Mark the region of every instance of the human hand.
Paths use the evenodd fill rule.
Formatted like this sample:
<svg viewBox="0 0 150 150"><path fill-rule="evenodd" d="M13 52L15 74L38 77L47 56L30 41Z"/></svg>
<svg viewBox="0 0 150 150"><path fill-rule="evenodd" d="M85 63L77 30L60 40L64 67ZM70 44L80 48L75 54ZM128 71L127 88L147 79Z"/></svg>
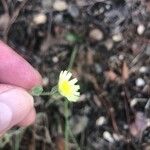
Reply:
<svg viewBox="0 0 150 150"><path fill-rule="evenodd" d="M34 122L36 113L35 112L33 98L26 90L29 90L33 87L37 85L41 85L42 81L40 74L32 67L21 57L16 53L9 47L1 41L0 42L0 135L4 134L6 131L15 125L23 126L27 126L33 123Z"/></svg>

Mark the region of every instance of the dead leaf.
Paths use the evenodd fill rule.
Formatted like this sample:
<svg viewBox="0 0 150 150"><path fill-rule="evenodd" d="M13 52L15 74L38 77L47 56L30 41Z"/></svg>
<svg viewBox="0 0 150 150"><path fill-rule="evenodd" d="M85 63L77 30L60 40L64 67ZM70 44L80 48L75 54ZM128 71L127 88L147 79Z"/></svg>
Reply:
<svg viewBox="0 0 150 150"><path fill-rule="evenodd" d="M4 14L0 16L0 30L2 31L6 30L7 27L9 22L10 18L8 14Z"/></svg>
<svg viewBox="0 0 150 150"><path fill-rule="evenodd" d="M56 150L65 150L65 141L63 137L59 136L58 135L55 139Z"/></svg>
<svg viewBox="0 0 150 150"><path fill-rule="evenodd" d="M117 74L115 73L111 70L110 71L106 71L105 74L106 78L111 81L115 81L117 77Z"/></svg>
<svg viewBox="0 0 150 150"><path fill-rule="evenodd" d="M87 54L87 63L88 65L92 65L94 62L94 51L93 51L90 49L88 49Z"/></svg>
<svg viewBox="0 0 150 150"><path fill-rule="evenodd" d="M124 60L122 68L122 77L125 81L126 80L129 78L129 69L126 62Z"/></svg>

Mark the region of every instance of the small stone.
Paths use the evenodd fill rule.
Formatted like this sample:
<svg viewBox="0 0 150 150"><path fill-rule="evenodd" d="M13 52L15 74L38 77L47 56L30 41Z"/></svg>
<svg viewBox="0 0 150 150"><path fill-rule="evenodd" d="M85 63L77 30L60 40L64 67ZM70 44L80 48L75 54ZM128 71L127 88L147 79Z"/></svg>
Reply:
<svg viewBox="0 0 150 150"><path fill-rule="evenodd" d="M111 7L111 5L107 4L106 7L106 8L108 11Z"/></svg>
<svg viewBox="0 0 150 150"><path fill-rule="evenodd" d="M145 50L146 55L150 56L150 46L149 44L146 48L146 52Z"/></svg>
<svg viewBox="0 0 150 150"><path fill-rule="evenodd" d="M75 6L77 5L69 5L68 11L71 15L71 16L75 18L79 16L79 11L78 7Z"/></svg>
<svg viewBox="0 0 150 150"><path fill-rule="evenodd" d="M112 38L114 42L119 42L123 40L123 37L121 33L119 34L112 35L114 36Z"/></svg>
<svg viewBox="0 0 150 150"><path fill-rule="evenodd" d="M96 125L98 126L101 126L106 123L106 118L103 116L99 117L96 121Z"/></svg>
<svg viewBox="0 0 150 150"><path fill-rule="evenodd" d="M101 64L95 63L95 69L97 73L102 73L102 71L103 71L101 66L99 65Z"/></svg>
<svg viewBox="0 0 150 150"><path fill-rule="evenodd" d="M60 13L58 14L54 17L54 21L57 23L59 23L63 22L63 15Z"/></svg>
<svg viewBox="0 0 150 150"><path fill-rule="evenodd" d="M44 77L42 81L43 85L43 86L47 86L49 83L49 78L45 77Z"/></svg>
<svg viewBox="0 0 150 150"><path fill-rule="evenodd" d="M42 0L41 2L43 7L47 9L51 8L52 4L52 0Z"/></svg>
<svg viewBox="0 0 150 150"><path fill-rule="evenodd" d="M116 141L120 141L123 137L122 136L115 133L113 133L113 137Z"/></svg>
<svg viewBox="0 0 150 150"><path fill-rule="evenodd" d="M47 18L45 14L41 13L36 15L33 17L33 22L37 25L44 24L47 20Z"/></svg>
<svg viewBox="0 0 150 150"><path fill-rule="evenodd" d="M53 8L57 11L64 11L68 9L68 5L65 1L57 0L56 0L53 5Z"/></svg>
<svg viewBox="0 0 150 150"><path fill-rule="evenodd" d="M59 61L58 57L54 56L52 59L53 62L56 63Z"/></svg>
<svg viewBox="0 0 150 150"><path fill-rule="evenodd" d="M141 78L138 78L136 81L136 86L141 87L145 85L145 81Z"/></svg>
<svg viewBox="0 0 150 150"><path fill-rule="evenodd" d="M114 141L114 140L111 134L107 131L106 130L103 134L103 138L111 143L115 142Z"/></svg>
<svg viewBox="0 0 150 150"><path fill-rule="evenodd" d="M137 28L137 32L140 36L141 35L143 34L145 30L145 26L142 24L140 24Z"/></svg>
<svg viewBox="0 0 150 150"><path fill-rule="evenodd" d="M111 39L107 39L109 40L106 40L105 45L108 50L111 50L113 48L114 44L112 40Z"/></svg>
<svg viewBox="0 0 150 150"><path fill-rule="evenodd" d="M150 119L147 119L147 127L150 127Z"/></svg>
<svg viewBox="0 0 150 150"><path fill-rule="evenodd" d="M148 72L148 68L146 66L142 66L139 70L140 73L144 73Z"/></svg>
<svg viewBox="0 0 150 150"><path fill-rule="evenodd" d="M122 60L120 61L124 60L124 55L120 54L119 56L119 60Z"/></svg>
<svg viewBox="0 0 150 150"><path fill-rule="evenodd" d="M128 130L129 128L130 127L126 124L123 125L124 130Z"/></svg>
<svg viewBox="0 0 150 150"><path fill-rule="evenodd" d="M138 102L137 98L135 98L130 101L130 106L133 107L138 103Z"/></svg>
<svg viewBox="0 0 150 150"><path fill-rule="evenodd" d="M97 41L99 41L103 39L103 32L101 30L97 29L92 29L89 34L89 37L94 40Z"/></svg>

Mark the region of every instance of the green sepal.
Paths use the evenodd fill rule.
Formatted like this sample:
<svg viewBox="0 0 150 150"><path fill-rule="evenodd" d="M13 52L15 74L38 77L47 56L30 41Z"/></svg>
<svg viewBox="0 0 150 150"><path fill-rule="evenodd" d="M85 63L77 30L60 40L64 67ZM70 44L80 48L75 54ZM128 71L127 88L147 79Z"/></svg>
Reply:
<svg viewBox="0 0 150 150"><path fill-rule="evenodd" d="M43 87L41 86L36 86L32 88L31 93L33 96L40 96L41 95L43 91Z"/></svg>

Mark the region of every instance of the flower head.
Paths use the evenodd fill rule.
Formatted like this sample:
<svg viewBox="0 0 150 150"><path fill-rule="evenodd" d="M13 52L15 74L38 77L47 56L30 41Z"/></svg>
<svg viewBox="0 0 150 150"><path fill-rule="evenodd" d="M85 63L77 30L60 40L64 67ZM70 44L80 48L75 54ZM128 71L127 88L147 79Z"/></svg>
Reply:
<svg viewBox="0 0 150 150"><path fill-rule="evenodd" d="M70 80L70 79L72 76L73 75L69 72L65 70L66 71L61 71L60 75L59 75L58 90L61 95L65 97L70 101L76 102L79 98L80 94L80 92L78 90L81 88L79 87L81 86L77 85L76 84L78 80L75 78Z"/></svg>

